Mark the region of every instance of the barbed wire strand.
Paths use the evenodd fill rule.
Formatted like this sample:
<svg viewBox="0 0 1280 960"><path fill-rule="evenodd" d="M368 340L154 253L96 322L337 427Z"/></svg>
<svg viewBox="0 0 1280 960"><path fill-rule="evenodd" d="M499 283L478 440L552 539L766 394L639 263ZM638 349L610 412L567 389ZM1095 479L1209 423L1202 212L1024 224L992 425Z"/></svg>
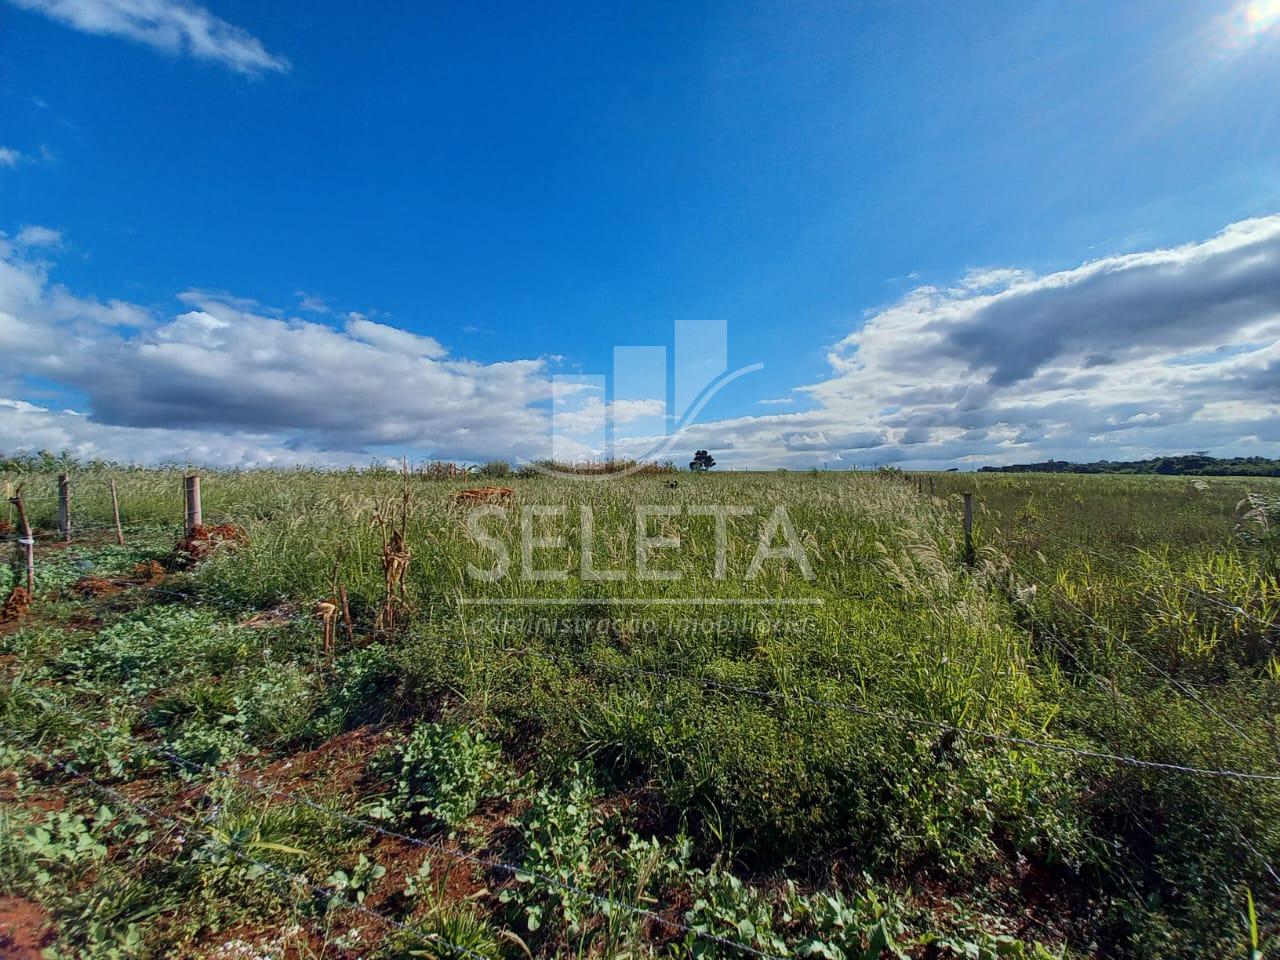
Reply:
<svg viewBox="0 0 1280 960"><path fill-rule="evenodd" d="M1070 650L1069 645L1037 617L1034 610L1028 609L1028 614L1045 636L1105 692L1115 695L1120 692L1113 679L1103 677L1088 667ZM1275 883L1280 887L1280 876L1269 861L1247 837L1228 811L1217 805L1217 813L1226 815L1224 822L1230 826L1243 845L1252 853ZM1122 796L1121 801L1139 826L1150 836L1154 837L1142 824L1137 811ZM1158 745L1159 741L1144 724L1139 721L1134 726L1152 743ZM1126 698L1126 705L1133 706L1133 698ZM1246 736L1250 743L1257 745L1257 740Z"/></svg>
<svg viewBox="0 0 1280 960"><path fill-rule="evenodd" d="M781 702L790 699L811 705L889 721L900 725L970 736L987 741L1180 774L1227 778L1256 782L1280 782L1280 775L1228 769L1209 768L1164 761L1158 761L964 727L940 721L906 715L853 704L820 699L797 693L782 693L718 681L714 679L612 664L605 667L616 672L686 683ZM510 655L529 656L590 668L602 665L569 655L495 644L490 649ZM138 585L146 590L228 610L242 610L242 607L163 588ZM413 634L418 637L465 649L472 649L470 641L455 641L440 637L422 638L420 634Z"/></svg>
<svg viewBox="0 0 1280 960"><path fill-rule="evenodd" d="M526 867L444 846L438 842L415 837L317 803L300 794L280 790L215 767L189 760L168 749L137 744L146 752L191 770L230 780L267 797L294 802L346 824L486 869L497 871L512 877L529 876L565 892L575 894L607 908L615 908L652 921L672 930L708 941L763 960L783 960L777 956L719 935L669 918L656 911L588 891ZM84 715L62 704L54 704L30 694L40 705L59 711L85 725L105 729Z"/></svg>
<svg viewBox="0 0 1280 960"><path fill-rule="evenodd" d="M486 960L485 955L447 940L435 932L424 929L424 922L406 923L344 898L330 889L315 883L300 874L295 874L247 854L238 844L225 842L206 833L207 838L220 847L245 862L285 880L291 885L302 885L332 905L351 910L399 931L416 935L464 955ZM196 825L169 816L130 798L70 765L23 742L19 747L52 767L60 769L69 776L82 782L101 794L155 821L190 832Z"/></svg>
<svg viewBox="0 0 1280 960"><path fill-rule="evenodd" d="M1267 629L1276 629L1277 624L1274 620L1269 621L1240 606L1233 605L1201 590L1196 586L1174 580L1170 583L1175 589L1179 589L1230 612L1250 620ZM1099 559L1118 565L1128 565L1128 561L1076 543L1075 547ZM1165 583L1139 565L1138 572L1150 582L1164 586ZM1138 554L1150 557L1155 556L1148 551L1139 549Z"/></svg>
<svg viewBox="0 0 1280 960"><path fill-rule="evenodd" d="M1165 670L1139 650L1131 643L1117 634L1069 597L1061 596L1062 601L1095 628L1099 629L1147 666L1222 723L1254 745L1258 745L1255 738L1198 695L1194 690ZM1010 559L1010 566L1019 573L1026 576L1028 572ZM1030 577L1032 583L1036 582L1034 577Z"/></svg>
<svg viewBox="0 0 1280 960"><path fill-rule="evenodd" d="M1232 770L1215 770L1096 751L959 727L954 725L846 704L793 694L794 698L809 704L877 717L912 726L924 726L993 741L1055 751L1164 771L1252 780L1277 781L1280 777ZM435 849L448 855L457 855L494 869L510 872L527 872L513 865L465 854L403 834L317 804L298 796L271 790L276 797L300 802L354 825L419 846ZM784 699L787 695L733 684L726 684L705 678L611 665L614 669L629 673L691 683L774 700ZM652 911L615 901L569 886L563 887L570 892L647 916L660 923L672 925L696 936L699 932L678 924ZM583 666L580 658L560 656L556 657L541 651L501 646L496 648L505 653L571 662ZM1274 880L1280 881L1271 866L1252 843L1241 832L1240 839L1261 861ZM174 596L188 601L207 602L193 595L152 587L157 592ZM1080 666L1097 679L1044 625L1040 623L1052 639ZM724 945L763 956L768 956L734 941L725 941ZM168 751L160 751L169 760L191 767L190 762ZM266 788L237 777L231 778L260 792ZM231 776L215 768L204 767L204 771L223 776ZM560 885L559 881L544 877L545 881ZM1209 706L1191 694L1193 698L1212 711ZM455 644L470 649L471 644Z"/></svg>

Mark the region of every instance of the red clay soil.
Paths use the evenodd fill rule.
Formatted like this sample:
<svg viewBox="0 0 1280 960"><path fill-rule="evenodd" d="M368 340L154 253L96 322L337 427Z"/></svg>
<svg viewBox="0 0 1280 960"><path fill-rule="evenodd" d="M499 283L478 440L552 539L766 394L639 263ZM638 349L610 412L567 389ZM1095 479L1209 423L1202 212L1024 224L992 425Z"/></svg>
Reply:
<svg viewBox="0 0 1280 960"><path fill-rule="evenodd" d="M12 803L18 799L18 776L16 772L11 770L0 771L0 803Z"/></svg>
<svg viewBox="0 0 1280 960"><path fill-rule="evenodd" d="M232 545L248 543L248 538L240 528L233 524L220 524L216 526L194 526L187 538L178 541L178 553L185 553L196 561L203 559L223 545Z"/></svg>
<svg viewBox="0 0 1280 960"><path fill-rule="evenodd" d="M130 579L142 585L152 586L162 581L167 574L164 568L158 561L151 560L135 565L130 574Z"/></svg>
<svg viewBox="0 0 1280 960"><path fill-rule="evenodd" d="M82 578L71 586L70 590L87 598L94 598L106 596L120 592L124 587L119 583L90 575Z"/></svg>
<svg viewBox="0 0 1280 960"><path fill-rule="evenodd" d="M38 904L20 897L0 896L0 956L8 960L41 960L43 948L53 940L53 934L47 913Z"/></svg>
<svg viewBox="0 0 1280 960"><path fill-rule="evenodd" d="M18 621L26 615L32 603L32 598L24 586L15 587L0 609L0 623L10 623Z"/></svg>
<svg viewBox="0 0 1280 960"><path fill-rule="evenodd" d="M235 546L247 543L248 539L243 530L232 524L222 524L211 527L199 525L191 530L188 536L178 542L174 550L175 565L182 567L193 566L222 548L234 549Z"/></svg>
<svg viewBox="0 0 1280 960"><path fill-rule="evenodd" d="M29 783L25 794L20 794L18 773L11 770L0 771L0 802L13 805L19 803L31 810L44 813L61 811L65 807L66 799L64 794L56 788L34 790ZM0 958L6 956L0 951Z"/></svg>
<svg viewBox="0 0 1280 960"><path fill-rule="evenodd" d="M453 838L435 838L430 842L442 844L444 851L430 850L394 837L381 836L366 855L386 868L386 873L371 892L365 904L371 908L377 910L398 899L407 879L416 873L424 860L430 857L432 861L430 877L427 882L444 903L457 904L473 901L484 893L487 887L475 864L468 861L469 853Z"/></svg>
<svg viewBox="0 0 1280 960"><path fill-rule="evenodd" d="M354 791L363 778L369 759L386 744L390 734L370 726L363 726L335 737L315 748L269 764L261 770L261 780L281 790L313 783L323 784L327 793Z"/></svg>

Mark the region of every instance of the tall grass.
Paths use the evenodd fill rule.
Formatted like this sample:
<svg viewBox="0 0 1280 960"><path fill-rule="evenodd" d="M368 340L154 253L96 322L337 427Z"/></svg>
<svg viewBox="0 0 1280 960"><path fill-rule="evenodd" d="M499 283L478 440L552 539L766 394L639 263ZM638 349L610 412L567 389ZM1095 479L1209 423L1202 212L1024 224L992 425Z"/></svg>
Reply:
<svg viewBox="0 0 1280 960"><path fill-rule="evenodd" d="M210 600L260 608L288 602L304 611L341 582L367 635L384 590L374 512L409 492L408 628L385 639L398 682L382 716L446 716L478 726L502 742L513 763L552 776L579 763L592 763L615 791L650 797L656 822L693 833L704 861L729 855L751 870L810 878L853 869L904 883L991 877L1022 857L1036 863L1065 902L1081 884L1096 898L1082 927L1127 950L1190 955L1226 942L1242 888L1255 890L1264 915L1275 907L1264 862L1280 859L1280 797L1273 786L1167 774L898 722L893 717L1197 767L1276 771L1276 623L1280 591L1260 549L1236 536L1236 504L1267 481L993 475L935 477L935 496L920 495L907 477L854 474L682 474L678 485L644 474L594 483L542 476L511 478L517 504L482 527L511 557L511 573L493 583L474 580L467 567L490 568L495 556L451 499L467 480L404 478L388 472L253 471L205 474L204 516L244 527L248 545L215 555L192 575L191 588ZM73 512L82 524L109 519L108 480L116 478L125 522L181 523L181 470L73 474ZM762 522L782 503L813 569L810 580L795 563L773 558L747 579ZM521 510L532 505L564 511L536 520L538 537L561 536L564 545L534 554L538 567L568 570L561 579L521 579ZM636 508L671 508L645 529L681 541L653 559L676 580L636 577ZM979 563L961 563L959 492L972 487L979 497ZM724 577L718 577L714 519L689 509L718 503L752 511L729 521ZM55 490L51 474L18 476L33 497ZM624 571L622 579L585 579L580 563L589 549L595 569ZM32 521L48 529L56 504L33 498ZM593 537L583 542L582 508L590 509Z"/></svg>

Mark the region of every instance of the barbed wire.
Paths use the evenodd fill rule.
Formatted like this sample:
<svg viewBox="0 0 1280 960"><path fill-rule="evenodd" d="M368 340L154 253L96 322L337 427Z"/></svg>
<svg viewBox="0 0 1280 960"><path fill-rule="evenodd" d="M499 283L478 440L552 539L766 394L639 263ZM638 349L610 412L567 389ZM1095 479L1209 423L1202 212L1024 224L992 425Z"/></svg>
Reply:
<svg viewBox="0 0 1280 960"><path fill-rule="evenodd" d="M140 745L147 752L184 768L231 780L266 797L297 803L340 822L481 867L514 876L523 873L569 893L649 919L668 928L698 937L752 956L769 958L773 956L755 948L670 919L655 911L594 893L518 865L445 847L437 841L423 840L315 802L306 797L207 765L194 762L167 749ZM1215 771L1088 751L1061 746L1063 751L1089 757L1122 760L1144 767L1182 772L1210 773L1237 779L1266 779L1258 775L1242 775L1237 771ZM1235 832L1242 844L1254 855L1273 881L1280 885L1280 877L1267 859L1236 825ZM695 682L706 679L646 670L638 671L628 669L624 672ZM87 725L92 725L92 720L63 705L55 705L36 697L44 705L64 713ZM849 706L802 696L802 701L838 708ZM739 692L770 693L711 681L715 687L727 687ZM578 662L579 658L566 658L540 654L545 658ZM990 735L1018 743L1033 743L1024 739ZM966 733L976 732L944 724L950 730ZM162 591L173 595L191 597L174 591ZM1137 818L1136 811L1129 807L1130 814ZM1099 678L1081 664L1095 679ZM516 652L511 648L502 648L507 652Z"/></svg>
<svg viewBox="0 0 1280 960"><path fill-rule="evenodd" d="M1209 714L1222 722L1252 745L1262 746L1254 736L1241 728L1200 697L1185 683L1174 677L1124 639L1116 634L1069 598L1064 596L1062 600L1096 628L1100 628L1114 640L1164 679L1171 683ZM1038 618L1031 604L1025 603L1021 605L1050 641L1103 689L1115 695L1119 692L1113 679L1104 680L1082 663L1069 646ZM1243 609L1226 603L1190 585L1175 582L1173 586L1187 591L1232 612L1251 619L1267 628L1274 628L1275 624L1270 623ZM1258 860L1275 883L1280 886L1280 876L1267 859L1228 815L1226 820L1242 843ZM1125 564L1124 560L1109 556L1095 549L1076 544L1076 547L1099 558L1115 564ZM1038 587L1038 577L1030 576L1006 551L1005 556L1012 568ZM1142 724L1137 724L1137 728L1153 743L1159 743ZM1135 811L1122 800L1135 818L1135 823L1139 822ZM1143 573L1154 583L1156 577ZM1219 814L1224 812L1219 806Z"/></svg>
<svg viewBox="0 0 1280 960"><path fill-rule="evenodd" d="M992 732L851 704L819 699L799 694L789 694L791 698L816 706L874 717L901 725L975 737L986 741L1054 752L1156 770L1203 776L1212 776L1264 782L1280 782L1280 775L1225 769L1200 767L1165 761L1158 761ZM611 665L613 670L697 685L777 701L786 697L775 692L720 682L712 679ZM1107 633L1240 735L1250 739L1250 735L1206 703L1194 692L1084 611L1080 613ZM557 658L543 652L529 649L498 646L499 651L513 655ZM155 587L146 587L156 592L165 593L190 601L210 603L208 599ZM579 659L560 655L560 659L582 666L599 666L584 663ZM442 642L465 646L442 638L435 638Z"/></svg>
<svg viewBox="0 0 1280 960"><path fill-rule="evenodd" d="M246 853L238 843L223 841L211 834L203 835L217 846L241 860L265 872L282 878L291 886L302 886L325 898L328 904L351 910L399 931L416 935L467 956L475 957L479 960L490 960L485 955L447 940L436 932L424 930L424 922L406 923L344 898L330 889L311 881L303 875L289 872ZM194 823L179 820L132 799L63 761L25 743L20 743L18 747L54 768L60 769L69 776L84 783L101 794L155 822L188 831L198 829Z"/></svg>
<svg viewBox="0 0 1280 960"><path fill-rule="evenodd" d="M1234 605L1201 590L1192 584L1180 582L1175 579L1168 583L1175 588L1191 594L1232 613L1250 620L1267 629L1277 629L1276 620L1269 621L1240 606ZM1107 562L1132 568L1126 560L1106 554L1094 548L1076 544L1076 548ZM1150 582L1165 586L1165 582L1139 565L1136 571ZM1148 551L1139 549L1139 555L1149 557L1153 555Z"/></svg>
<svg viewBox="0 0 1280 960"><path fill-rule="evenodd" d="M1161 771L1253 781L1280 782L1280 776L1235 770L1206 768L1080 748L1021 737L983 731L937 721L807 696L724 683L711 678L605 664L605 669L674 681L784 702L791 699L817 706L878 718L905 726L924 727L999 743L1045 750ZM267 788L215 768L201 767L206 772L229 778L252 789L303 804L365 830L508 873L529 873L525 868L453 850L323 806L298 795ZM547 877L538 877L569 892L633 912L683 932L706 937L702 932L671 920L654 911L606 898ZM1256 743L1250 735L1237 727L1126 642L1115 636L1105 625L1093 620L1094 625L1101 628L1241 735ZM586 662L581 658L495 644L492 648L507 654L529 656L599 668L603 664ZM197 603L232 607L198 596L153 586L144 589ZM763 957L772 956L756 949L712 934L708 938L726 947ZM1098 680L1033 613L1033 618L1078 666ZM1257 856L1274 880L1280 881L1270 864L1242 833L1239 839ZM190 768L192 763L167 750L157 754ZM436 638L439 642L471 649L473 644ZM134 525L155 525L157 521L133 521ZM115 524L104 524L103 529L113 529Z"/></svg>
<svg viewBox="0 0 1280 960"><path fill-rule="evenodd" d="M677 932L695 937L764 960L784 960L777 956L711 932L671 919L654 910L588 891L528 867L448 847L438 842L412 836L315 802L303 795L266 786L259 780L250 780L229 771L187 759L168 749L137 743L145 752L169 761L187 769L229 780L267 797L297 803L345 824L483 868L503 873L512 878L523 876L535 878L562 891L580 896L604 907L615 908L652 921ZM103 732L111 729L94 723L90 718L62 704L53 704L27 691L28 695L46 708L56 710L86 726L93 726Z"/></svg>
<svg viewBox="0 0 1280 960"><path fill-rule="evenodd" d="M1104 678L1084 664L1070 649L1069 645L1038 618L1033 610L1028 608L1028 614L1041 629L1042 633L1078 667L1081 671L1092 679L1104 692L1116 695L1120 692L1113 678ZM1228 811L1219 806L1216 811L1220 814L1226 814L1224 822L1229 825L1243 845L1252 853L1275 883L1280 887L1280 876L1266 857L1247 837ZM1152 743L1158 746L1159 740L1139 721L1134 727ZM1134 819L1134 823L1140 823L1140 816L1122 796L1121 801ZM1245 737L1251 744L1259 745L1257 741L1246 733ZM1132 706L1132 700L1128 699L1127 703ZM1150 833L1143 827L1144 832Z"/></svg>
<svg viewBox="0 0 1280 960"><path fill-rule="evenodd" d="M169 528L181 532L185 527L185 521L180 518L153 517L120 522L121 530L137 530L147 528L159 532ZM88 524L75 523L73 517L71 545L76 545L75 536L82 533L113 532L116 528L114 521ZM65 534L55 528L33 529L33 537L37 543L66 543ZM232 521L229 515L216 514L206 518L203 526L216 525ZM14 542L22 538L18 536L5 535L0 537L0 542Z"/></svg>
<svg viewBox="0 0 1280 960"><path fill-rule="evenodd" d="M881 719L901 725L973 737L991 742L1044 750L1086 758L1181 774L1218 777L1259 782L1280 782L1280 775L1228 769L1209 768L1164 761L1158 761L964 727L936 720L911 716L864 706L816 698L804 694L773 691L726 683L714 679L607 663L603 668L626 674L680 682L781 702L791 699L811 705ZM600 668L602 664L568 654L555 654L545 651L494 644L491 649L510 655L535 657L585 668ZM115 581L165 595L223 609L242 611L243 607L165 588L134 584L130 581ZM436 636L425 638L420 634L413 634L419 638L469 650L473 647L469 641L458 641Z"/></svg>
<svg viewBox="0 0 1280 960"><path fill-rule="evenodd" d="M1117 634L1070 598L1055 592L1054 596L1060 596L1063 602L1096 629L1100 629L1116 643L1127 650L1141 662L1188 697L1221 722L1256 746L1258 742L1248 733L1206 701L1190 687L1164 669L1127 640ZM1025 570L1009 557L1010 566L1020 574L1027 575ZM1033 576L1031 582L1036 582Z"/></svg>

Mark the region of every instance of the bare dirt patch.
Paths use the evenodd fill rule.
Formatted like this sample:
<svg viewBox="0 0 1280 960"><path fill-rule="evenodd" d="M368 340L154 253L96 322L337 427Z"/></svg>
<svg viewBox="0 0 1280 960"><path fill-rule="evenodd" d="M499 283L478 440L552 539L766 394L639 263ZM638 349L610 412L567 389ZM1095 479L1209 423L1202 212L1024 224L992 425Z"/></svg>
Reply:
<svg viewBox="0 0 1280 960"><path fill-rule="evenodd" d="M43 948L53 940L53 934L48 915L44 909L32 901L20 897L0 896L0 956L8 960L40 960Z"/></svg>
<svg viewBox="0 0 1280 960"><path fill-rule="evenodd" d="M317 783L323 784L326 792L342 793L355 791L364 778L366 767L371 757L388 742L390 732L371 726L364 726L334 737L315 748L272 763L261 769L262 780L280 790Z"/></svg>
<svg viewBox="0 0 1280 960"><path fill-rule="evenodd" d="M138 584L150 586L158 584L165 578L166 572L163 566L155 560L150 560L136 565L131 572L131 579Z"/></svg>
<svg viewBox="0 0 1280 960"><path fill-rule="evenodd" d="M199 525L193 528L187 536L178 542L173 553L173 565L180 569L188 568L197 564L220 550L233 549L248 542L248 537L242 529L232 524L223 524L210 527Z"/></svg>
<svg viewBox="0 0 1280 960"><path fill-rule="evenodd" d="M12 623L21 620L28 612L32 603L32 597L25 587L19 586L14 588L0 609L0 623Z"/></svg>
<svg viewBox="0 0 1280 960"><path fill-rule="evenodd" d="M86 598L95 598L104 597L121 592L126 587L118 582L91 575L82 578L71 586L70 591Z"/></svg>

